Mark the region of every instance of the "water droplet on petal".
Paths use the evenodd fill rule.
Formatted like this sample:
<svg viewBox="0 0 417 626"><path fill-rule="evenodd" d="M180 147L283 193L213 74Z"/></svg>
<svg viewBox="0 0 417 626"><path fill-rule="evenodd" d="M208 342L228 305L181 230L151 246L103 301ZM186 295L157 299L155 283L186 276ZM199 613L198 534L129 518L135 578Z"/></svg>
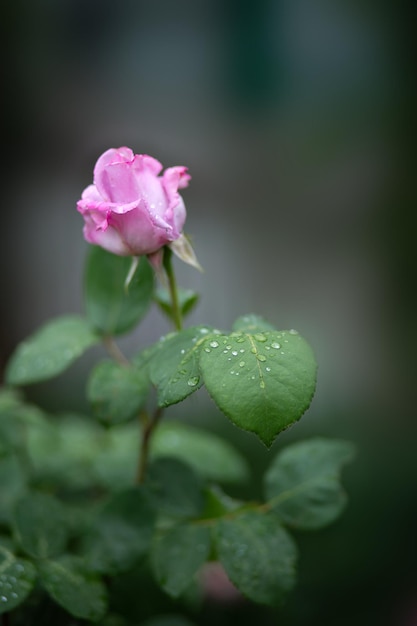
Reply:
<svg viewBox="0 0 417 626"><path fill-rule="evenodd" d="M271 370L271 368L269 367L267 367L265 368L267 372L270 372Z"/></svg>
<svg viewBox="0 0 417 626"><path fill-rule="evenodd" d="M211 341L209 345L213 348L217 348L219 345L220 344L216 341Z"/></svg>
<svg viewBox="0 0 417 626"><path fill-rule="evenodd" d="M239 353L235 350L233 350L232 353L233 356L237 356L238 354Z"/></svg>
<svg viewBox="0 0 417 626"><path fill-rule="evenodd" d="M198 385L200 379L199 376L194 376L189 378L187 384L189 385L187 386L193 387L197 385Z"/></svg>
<svg viewBox="0 0 417 626"><path fill-rule="evenodd" d="M278 349L281 347L279 343L278 342L274 342L272 343L271 344L271 348Z"/></svg>

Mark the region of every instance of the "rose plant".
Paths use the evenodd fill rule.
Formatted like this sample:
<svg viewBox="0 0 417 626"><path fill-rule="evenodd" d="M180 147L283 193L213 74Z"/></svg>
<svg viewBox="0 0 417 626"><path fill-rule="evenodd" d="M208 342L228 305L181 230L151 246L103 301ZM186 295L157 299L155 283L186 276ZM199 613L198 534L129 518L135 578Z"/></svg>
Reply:
<svg viewBox="0 0 417 626"><path fill-rule="evenodd" d="M320 437L286 446L270 461L258 502L231 498L227 486L248 481L249 468L245 458L229 441L182 422L162 419L168 407L183 401L204 385L216 406L237 426L256 435L269 449L279 433L300 419L311 403L316 383L316 363L310 346L296 330L279 330L256 314L239 316L229 331L209 325L185 326L183 321L198 299L197 294L177 288L172 253L198 268L196 257L183 231L187 211L179 191L189 184L188 168L177 166L164 170L156 159L124 148L107 150L96 162L93 184L85 188L77 207L84 219L84 238L91 244L85 268L85 315L67 315L52 320L18 346L7 364L5 385L0 394L0 525L0 612L15 624L98 623L108 626L143 624L183 626L204 619L201 587L216 588L212 572L235 597L270 606L279 605L296 583L297 546L290 531L319 529L337 519L347 499L340 483L340 468L353 457L352 443ZM21 387L59 375L90 347L102 343L110 356L96 363L85 386L92 416L67 415L51 416L26 401ZM127 358L117 345L117 337L135 329L154 301L172 322L174 328L153 344Z"/></svg>

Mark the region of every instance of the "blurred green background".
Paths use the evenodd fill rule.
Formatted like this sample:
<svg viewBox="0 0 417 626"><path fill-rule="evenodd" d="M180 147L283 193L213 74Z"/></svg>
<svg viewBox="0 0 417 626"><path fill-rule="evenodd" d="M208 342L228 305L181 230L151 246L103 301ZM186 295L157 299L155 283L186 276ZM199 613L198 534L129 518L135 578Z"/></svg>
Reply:
<svg viewBox="0 0 417 626"><path fill-rule="evenodd" d="M349 438L358 444L358 459L344 474L351 501L343 518L328 530L298 538L301 549L300 585L281 612L244 607L207 607L203 622L229 623L234 618L244 623L335 626L356 625L416 626L417 622L416 476L417 472L414 365L416 352L415 155L413 136L416 95L412 4L403 1L313 0L125 0L119 3L108 0L20 0L2 5L3 87L3 240L2 245L0 355L2 368L16 343L53 315L82 310L81 274L86 250L75 205L83 188L90 183L95 159L108 147L130 146L135 152L152 154L166 166L181 164L189 166L193 181L183 195L188 211L187 227L205 274L177 264L182 285L202 292L202 301L189 323L210 323L226 329L240 313L260 313L279 328L296 327L313 345L319 364L319 386L312 407L300 423L279 437L271 454L247 434L240 433L217 414L203 391L172 411L175 416L222 433L246 453L254 469L254 480L245 496L257 495L259 477L275 450L293 440L314 434ZM28 390L29 397L50 409L85 410L83 379L98 353L93 353L56 381ZM121 342L127 353L149 344L168 329L164 319L154 311L130 340Z"/></svg>

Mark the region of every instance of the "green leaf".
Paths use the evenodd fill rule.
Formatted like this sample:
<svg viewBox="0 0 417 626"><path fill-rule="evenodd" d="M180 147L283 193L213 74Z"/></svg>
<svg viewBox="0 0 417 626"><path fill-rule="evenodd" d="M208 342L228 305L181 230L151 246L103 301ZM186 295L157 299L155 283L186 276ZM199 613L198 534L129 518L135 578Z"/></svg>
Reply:
<svg viewBox="0 0 417 626"><path fill-rule="evenodd" d="M218 336L215 341L206 341L200 355L200 367L207 390L221 411L243 430L254 432L269 448L279 433L299 419L309 406L314 393L316 380L316 363L311 349L305 340L295 331L266 331L253 334L237 332L227 336Z"/></svg>
<svg viewBox="0 0 417 626"><path fill-rule="evenodd" d="M36 579L36 572L35 568L31 562L14 556L11 552L4 547L0 545L0 614L8 612L12 610L22 603L33 589Z"/></svg>
<svg viewBox="0 0 417 626"><path fill-rule="evenodd" d="M199 298L197 293L189 289L184 289L178 288L178 301L182 317L186 317L195 307L198 302ZM155 296L155 300L163 312L171 319L173 318L171 298L170 295L169 290L163 287L159 287L156 291Z"/></svg>
<svg viewBox="0 0 417 626"><path fill-rule="evenodd" d="M16 454L11 454L0 459L0 525L10 524L13 516L13 512L16 501L20 498L27 488L27 479L22 468L22 464Z"/></svg>
<svg viewBox="0 0 417 626"><path fill-rule="evenodd" d="M164 407L180 402L201 387L203 383L199 368L199 359L200 347L207 337L213 330L206 327L192 327L164 338L163 345L160 350L156 352L150 363L150 375L152 383L157 387L159 406Z"/></svg>
<svg viewBox="0 0 417 626"><path fill-rule="evenodd" d="M52 320L18 346L11 358L6 369L6 381L13 385L21 385L33 383L51 378L61 373L67 368L90 347L99 342L99 337L93 333L85 319L74 315L69 315Z"/></svg>
<svg viewBox="0 0 417 626"><path fill-rule="evenodd" d="M41 493L29 493L18 501L15 508L14 528L19 541L23 549L28 555L38 558L48 558L58 555L64 551L68 539L67 512L64 506L55 497Z"/></svg>
<svg viewBox="0 0 417 626"><path fill-rule="evenodd" d="M201 517L204 519L212 519L221 517L244 506L244 503L231 497L227 494L217 485L212 485L205 490L205 508Z"/></svg>
<svg viewBox="0 0 417 626"><path fill-rule="evenodd" d="M40 561L37 566L44 587L54 600L73 616L88 620L96 621L103 617L107 607L106 589L100 580L85 569L83 561L76 557L67 556L57 560L50 560Z"/></svg>
<svg viewBox="0 0 417 626"><path fill-rule="evenodd" d="M295 582L297 550L292 538L279 523L275 515L252 512L247 512L229 519L220 520L217 524L215 532L218 556L232 583L246 596L256 602L269 605L276 605L281 603L286 593L293 588Z"/></svg>
<svg viewBox="0 0 417 626"><path fill-rule="evenodd" d="M152 538L155 521L155 513L149 502L147 495L137 487L128 489L113 496L101 509L93 523L85 543L86 559L91 568L97 571L112 574L128 570L147 552Z"/></svg>
<svg viewBox="0 0 417 626"><path fill-rule="evenodd" d="M293 444L285 449L276 456L265 476L265 493L271 507L284 523L293 527L306 530L320 528L332 522L339 516L346 504L346 496L340 483L340 474L342 466L354 457L354 447L350 442L339 440L329 440L316 438L311 440Z"/></svg>
<svg viewBox="0 0 417 626"><path fill-rule="evenodd" d="M155 507L167 515L182 518L198 517L203 510L204 506L203 484L199 476L195 474L191 467L175 459L167 458L161 458L152 462L148 469L145 485Z"/></svg>
<svg viewBox="0 0 417 626"><path fill-rule="evenodd" d="M152 301L154 281L153 272L145 257L141 258L139 265L126 291L124 284L131 265L131 258L116 256L96 246L91 246L87 261L85 275L85 298L87 317L94 328L103 335L116 335L125 333L135 327L144 316Z"/></svg>
<svg viewBox="0 0 417 626"><path fill-rule="evenodd" d="M249 475L249 468L245 458L230 444L220 437L212 433L195 428L179 422L171 421L162 423L155 431L151 443L151 452L153 457L166 456L174 457L187 463L202 476L215 481L232 483L245 481Z"/></svg>
<svg viewBox="0 0 417 626"><path fill-rule="evenodd" d="M107 424L115 424L127 421L137 416L140 410L146 401L150 387L148 375L144 372L133 367L124 366L110 361L102 361L93 370L88 381L87 396L98 419Z"/></svg>
<svg viewBox="0 0 417 626"><path fill-rule="evenodd" d="M232 331L239 332L252 333L268 331L276 331L276 328L260 316L253 314L247 314L236 319L232 327Z"/></svg>
<svg viewBox="0 0 417 626"><path fill-rule="evenodd" d="M195 574L207 559L210 553L211 543L210 530L206 527L188 524L180 524L159 535L153 543L151 554L151 560L155 576L158 583L171 596L178 597L189 587Z"/></svg>

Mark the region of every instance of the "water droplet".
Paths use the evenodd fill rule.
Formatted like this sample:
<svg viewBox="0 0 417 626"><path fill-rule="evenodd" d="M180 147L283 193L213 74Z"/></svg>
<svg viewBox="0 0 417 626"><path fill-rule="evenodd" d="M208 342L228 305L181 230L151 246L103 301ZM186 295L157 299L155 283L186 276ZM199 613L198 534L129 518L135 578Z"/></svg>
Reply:
<svg viewBox="0 0 417 626"><path fill-rule="evenodd" d="M0 598L1 602L7 602L8 600L8 598L7 597L2 595Z"/></svg>
<svg viewBox="0 0 417 626"><path fill-rule="evenodd" d="M251 352L252 354L256 354L257 352L256 348L251 348Z"/></svg>
<svg viewBox="0 0 417 626"><path fill-rule="evenodd" d="M266 361L266 357L264 355L260 354L258 354L257 357L258 360L262 362Z"/></svg>
<svg viewBox="0 0 417 626"><path fill-rule="evenodd" d="M227 345L226 348L228 350L232 349L231 348L231 345Z"/></svg>
<svg viewBox="0 0 417 626"><path fill-rule="evenodd" d="M290 329L289 332L289 334L293 335L297 335L299 334L297 330L293 329Z"/></svg>
<svg viewBox="0 0 417 626"><path fill-rule="evenodd" d="M265 383L262 379L260 382L260 388L264 389L265 387Z"/></svg>
<svg viewBox="0 0 417 626"><path fill-rule="evenodd" d="M239 351L240 353L244 353L245 351L245 349L240 349Z"/></svg>
<svg viewBox="0 0 417 626"><path fill-rule="evenodd" d="M240 361L239 364L240 367L244 367L245 365L245 361Z"/></svg>
<svg viewBox="0 0 417 626"><path fill-rule="evenodd" d="M196 386L199 382L200 379L199 376L194 376L189 378L187 383L188 385L188 386L192 387Z"/></svg>
<svg viewBox="0 0 417 626"><path fill-rule="evenodd" d="M238 376L239 374L239 372L236 372L235 375Z"/></svg>
<svg viewBox="0 0 417 626"><path fill-rule="evenodd" d="M285 352L283 351L279 352L282 354L280 355L285 355Z"/></svg>
<svg viewBox="0 0 417 626"><path fill-rule="evenodd" d="M16 592L12 592L11 595L11 596L13 599L17 599L18 598L18 594Z"/></svg>
<svg viewBox="0 0 417 626"><path fill-rule="evenodd" d="M255 380L255 376L253 374L251 377L251 380Z"/></svg>
<svg viewBox="0 0 417 626"><path fill-rule="evenodd" d="M269 367L267 367L265 368L267 372L270 372L271 370L271 368Z"/></svg>
<svg viewBox="0 0 417 626"><path fill-rule="evenodd" d="M180 353L183 354L185 354L185 349L181 349Z"/></svg>
<svg viewBox="0 0 417 626"><path fill-rule="evenodd" d="M278 342L274 342L272 343L271 344L271 348L278 349L281 347L279 343Z"/></svg>
<svg viewBox="0 0 417 626"><path fill-rule="evenodd" d="M233 356L237 356L238 354L239 353L235 350L233 350L232 353Z"/></svg>
<svg viewBox="0 0 417 626"><path fill-rule="evenodd" d="M217 348L219 345L220 344L216 341L211 341L209 345L213 348Z"/></svg>
<svg viewBox="0 0 417 626"><path fill-rule="evenodd" d="M235 374L235 370L231 370L230 373L231 374Z"/></svg>
<svg viewBox="0 0 417 626"><path fill-rule="evenodd" d="M209 332L207 328L201 328L200 331L201 334L207 334Z"/></svg>
<svg viewBox="0 0 417 626"><path fill-rule="evenodd" d="M228 357L228 361L231 361L232 360L231 357Z"/></svg>
<svg viewBox="0 0 417 626"><path fill-rule="evenodd" d="M256 333L254 336L255 339L260 342L265 342L267 339L267 337L261 333Z"/></svg>
<svg viewBox="0 0 417 626"><path fill-rule="evenodd" d="M204 347L204 351L207 353L210 353L211 352L210 348L206 347L205 349Z"/></svg>
<svg viewBox="0 0 417 626"><path fill-rule="evenodd" d="M237 338L236 341L237 343L241 343L245 341L245 338L242 336L241 336Z"/></svg>

